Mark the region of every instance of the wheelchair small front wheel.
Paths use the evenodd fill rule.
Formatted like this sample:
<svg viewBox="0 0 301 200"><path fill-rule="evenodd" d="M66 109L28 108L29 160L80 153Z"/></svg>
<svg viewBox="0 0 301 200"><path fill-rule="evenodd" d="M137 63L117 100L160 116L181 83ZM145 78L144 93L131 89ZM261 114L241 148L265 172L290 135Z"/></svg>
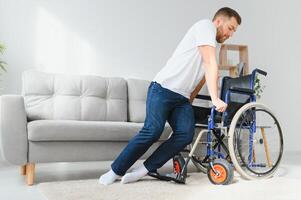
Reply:
<svg viewBox="0 0 301 200"><path fill-rule="evenodd" d="M223 159L215 159L213 162L212 167L208 167L207 174L208 177L211 183L218 185L227 185L231 183L232 183L234 175L234 170L231 164L225 160Z"/></svg>
<svg viewBox="0 0 301 200"><path fill-rule="evenodd" d="M278 121L272 111L263 104L252 102L243 106L237 111L232 120L229 130L228 146L231 159L236 170L243 178L251 180L254 179L259 179L271 177L274 173L279 165L283 152L283 138L281 129Z"/></svg>
<svg viewBox="0 0 301 200"><path fill-rule="evenodd" d="M185 166L185 161L184 157L180 154L176 155L173 158L173 170L175 174L181 174L183 169ZM187 171L187 166L184 170L184 173L186 177Z"/></svg>

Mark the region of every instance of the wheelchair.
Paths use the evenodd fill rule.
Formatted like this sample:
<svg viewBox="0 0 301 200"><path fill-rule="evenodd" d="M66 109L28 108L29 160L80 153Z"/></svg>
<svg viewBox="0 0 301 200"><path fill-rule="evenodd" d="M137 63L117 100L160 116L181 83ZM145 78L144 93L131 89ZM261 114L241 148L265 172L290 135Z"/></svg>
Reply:
<svg viewBox="0 0 301 200"><path fill-rule="evenodd" d="M268 178L274 174L280 163L283 152L283 137L280 125L277 119L273 113L266 105L256 102L256 98L254 89L256 76L260 74L266 76L266 72L259 69L254 69L251 74L233 78L229 77L223 77L222 81L220 98L229 105L224 113L217 112L214 107L208 108L193 106L197 128L202 130L196 134L195 141L173 158L173 173L169 174L161 174L157 172L151 172L147 175L166 181L174 181L178 183L185 183L187 175L187 167L189 162L192 161L199 171L205 173L213 184L224 185L232 183L235 169L244 179L250 180ZM197 95L195 99L211 100L210 96L201 95ZM204 147L202 152L200 147L200 146ZM184 157L184 153L189 155Z"/></svg>

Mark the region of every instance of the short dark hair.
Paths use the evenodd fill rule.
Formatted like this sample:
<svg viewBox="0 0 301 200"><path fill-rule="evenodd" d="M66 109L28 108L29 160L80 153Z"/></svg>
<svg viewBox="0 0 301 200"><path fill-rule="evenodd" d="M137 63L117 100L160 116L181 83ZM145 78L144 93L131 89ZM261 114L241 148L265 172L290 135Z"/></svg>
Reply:
<svg viewBox="0 0 301 200"><path fill-rule="evenodd" d="M234 17L239 25L240 25L242 20L241 19L240 15L234 10L228 7L222 7L224 8L220 8L215 14L213 18L214 21L218 16L224 16L229 18Z"/></svg>

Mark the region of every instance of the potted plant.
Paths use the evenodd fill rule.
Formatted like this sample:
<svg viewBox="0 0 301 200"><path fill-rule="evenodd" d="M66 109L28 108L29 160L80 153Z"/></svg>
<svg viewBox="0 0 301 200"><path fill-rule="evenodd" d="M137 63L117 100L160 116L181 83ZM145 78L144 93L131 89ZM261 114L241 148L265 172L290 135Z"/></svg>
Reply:
<svg viewBox="0 0 301 200"><path fill-rule="evenodd" d="M4 53L5 47L4 45L0 43L0 76L4 70L5 73L6 71L6 66L8 64L1 59L1 55Z"/></svg>
<svg viewBox="0 0 301 200"><path fill-rule="evenodd" d="M5 63L2 59L1 61L1 56L0 59L0 70L1 68L0 74L1 76L1 72L5 71L6 73L6 68L5 70L6 61ZM3 54L5 49L5 46L4 45L0 43L0 54Z"/></svg>
<svg viewBox="0 0 301 200"><path fill-rule="evenodd" d="M6 67L7 63L2 60L1 55L4 53L5 47L4 45L0 43L0 77L2 74L2 72L6 72ZM0 91L2 89L0 86Z"/></svg>
<svg viewBox="0 0 301 200"><path fill-rule="evenodd" d="M261 98L261 95L265 87L266 86L263 86L257 73L255 76L255 80L254 89L256 98L259 99Z"/></svg>

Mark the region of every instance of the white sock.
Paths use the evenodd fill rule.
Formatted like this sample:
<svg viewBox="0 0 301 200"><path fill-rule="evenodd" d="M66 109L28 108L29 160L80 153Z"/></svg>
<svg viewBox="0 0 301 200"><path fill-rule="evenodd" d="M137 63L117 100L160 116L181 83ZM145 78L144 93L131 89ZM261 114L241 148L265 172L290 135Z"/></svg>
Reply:
<svg viewBox="0 0 301 200"><path fill-rule="evenodd" d="M116 181L116 179L120 178L120 176L114 173L114 172L111 168L111 170L101 176L100 175L99 182L99 183L105 185L109 185Z"/></svg>
<svg viewBox="0 0 301 200"><path fill-rule="evenodd" d="M143 164L141 164L143 165L138 168L134 169L131 173L127 173L122 177L121 182L122 184L123 182L123 184L137 181L143 177L147 175L148 171Z"/></svg>

